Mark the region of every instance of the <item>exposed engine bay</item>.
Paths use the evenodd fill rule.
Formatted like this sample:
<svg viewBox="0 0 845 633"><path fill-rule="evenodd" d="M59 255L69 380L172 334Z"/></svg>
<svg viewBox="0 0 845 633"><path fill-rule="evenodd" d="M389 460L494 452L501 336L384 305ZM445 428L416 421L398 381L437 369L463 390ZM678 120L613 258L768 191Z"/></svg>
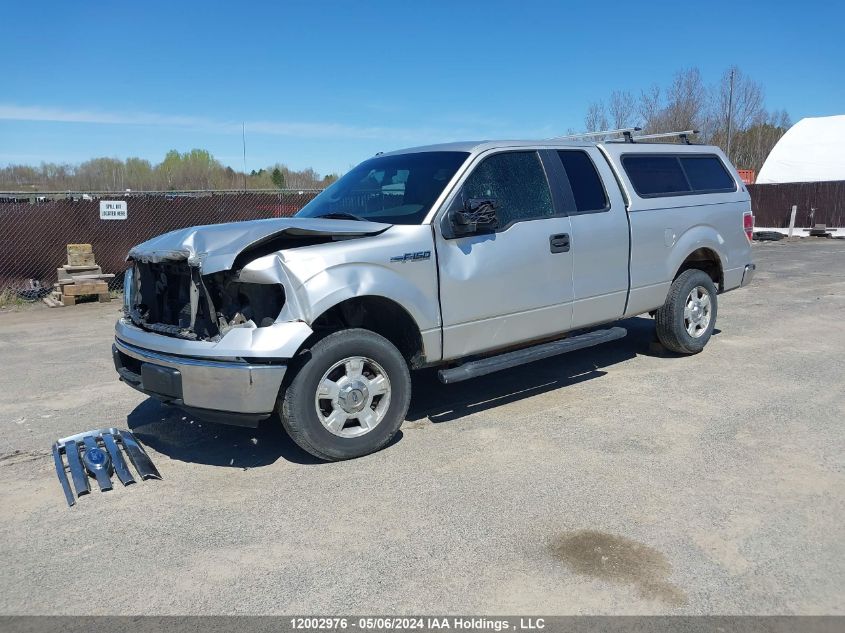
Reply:
<svg viewBox="0 0 845 633"><path fill-rule="evenodd" d="M128 305L128 317L138 326L153 332L190 340L217 341L231 329L237 327L253 328L266 327L273 324L284 306L284 287L280 284L258 284L238 281L238 272L222 271L202 276L199 267L184 261L169 260L155 263L135 262L133 272L134 277Z"/></svg>

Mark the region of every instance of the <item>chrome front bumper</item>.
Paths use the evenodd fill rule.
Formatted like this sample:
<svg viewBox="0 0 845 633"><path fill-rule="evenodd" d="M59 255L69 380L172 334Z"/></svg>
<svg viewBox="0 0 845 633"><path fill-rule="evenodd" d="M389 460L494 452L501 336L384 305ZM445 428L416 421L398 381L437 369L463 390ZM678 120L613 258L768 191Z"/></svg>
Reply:
<svg viewBox="0 0 845 633"><path fill-rule="evenodd" d="M756 264L749 264L745 266L741 283L742 288L752 282L756 269Z"/></svg>
<svg viewBox="0 0 845 633"><path fill-rule="evenodd" d="M277 363L255 364L238 361L180 356L143 349L116 338L112 349L115 366L123 381L141 392L192 411L200 417L217 422L253 427L273 412L287 365Z"/></svg>

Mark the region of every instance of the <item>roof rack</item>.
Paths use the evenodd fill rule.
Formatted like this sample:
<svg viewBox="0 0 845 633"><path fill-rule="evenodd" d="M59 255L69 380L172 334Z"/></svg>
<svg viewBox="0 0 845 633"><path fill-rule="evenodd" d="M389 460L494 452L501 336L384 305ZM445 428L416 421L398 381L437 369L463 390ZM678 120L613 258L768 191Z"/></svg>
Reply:
<svg viewBox="0 0 845 633"><path fill-rule="evenodd" d="M603 136L622 135L626 142L632 142L632 134L635 132L641 131L642 127L630 127L628 128L621 128L617 129L582 133L554 137L549 140L562 140L588 138L599 136Z"/></svg>
<svg viewBox="0 0 845 633"><path fill-rule="evenodd" d="M676 137L686 144L692 144L689 138L690 135L700 134L699 130L692 129L688 130L673 132L658 133L636 136L632 137L630 142L634 142L642 140L664 138Z"/></svg>
<svg viewBox="0 0 845 633"><path fill-rule="evenodd" d="M689 137L700 133L700 131L695 129L671 132L657 133L633 136L634 132L641 131L642 127L631 127L611 130L588 132L555 137L549 140L555 140L582 139L601 136L612 136L621 135L622 139L606 139L610 142L618 142L633 143L638 141L645 140L676 137L686 144L692 144Z"/></svg>

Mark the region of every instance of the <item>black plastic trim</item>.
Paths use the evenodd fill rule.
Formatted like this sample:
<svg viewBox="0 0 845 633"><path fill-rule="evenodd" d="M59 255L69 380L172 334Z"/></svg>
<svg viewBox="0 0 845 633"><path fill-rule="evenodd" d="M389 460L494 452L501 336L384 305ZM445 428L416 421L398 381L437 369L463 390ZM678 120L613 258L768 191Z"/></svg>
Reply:
<svg viewBox="0 0 845 633"><path fill-rule="evenodd" d="M561 162L556 154L556 150L546 150L538 151L550 187L553 203L556 213L555 217L567 217L575 213L576 207L574 195L568 178Z"/></svg>
<svg viewBox="0 0 845 633"><path fill-rule="evenodd" d="M177 403L180 409L205 421L223 425L234 426L249 428L255 428L259 426L260 422L270 417L272 412L262 414L230 412L191 407L187 407Z"/></svg>

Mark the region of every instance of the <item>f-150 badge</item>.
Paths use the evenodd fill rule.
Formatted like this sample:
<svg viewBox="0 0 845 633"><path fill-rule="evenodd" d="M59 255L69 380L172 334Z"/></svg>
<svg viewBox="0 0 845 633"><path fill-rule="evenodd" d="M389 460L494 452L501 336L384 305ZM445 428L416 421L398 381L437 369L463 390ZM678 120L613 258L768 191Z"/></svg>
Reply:
<svg viewBox="0 0 845 633"><path fill-rule="evenodd" d="M406 253L404 255L396 256L391 257L390 262L400 262L402 263L407 262L427 260L431 258L431 251L422 251L418 252L414 252Z"/></svg>

